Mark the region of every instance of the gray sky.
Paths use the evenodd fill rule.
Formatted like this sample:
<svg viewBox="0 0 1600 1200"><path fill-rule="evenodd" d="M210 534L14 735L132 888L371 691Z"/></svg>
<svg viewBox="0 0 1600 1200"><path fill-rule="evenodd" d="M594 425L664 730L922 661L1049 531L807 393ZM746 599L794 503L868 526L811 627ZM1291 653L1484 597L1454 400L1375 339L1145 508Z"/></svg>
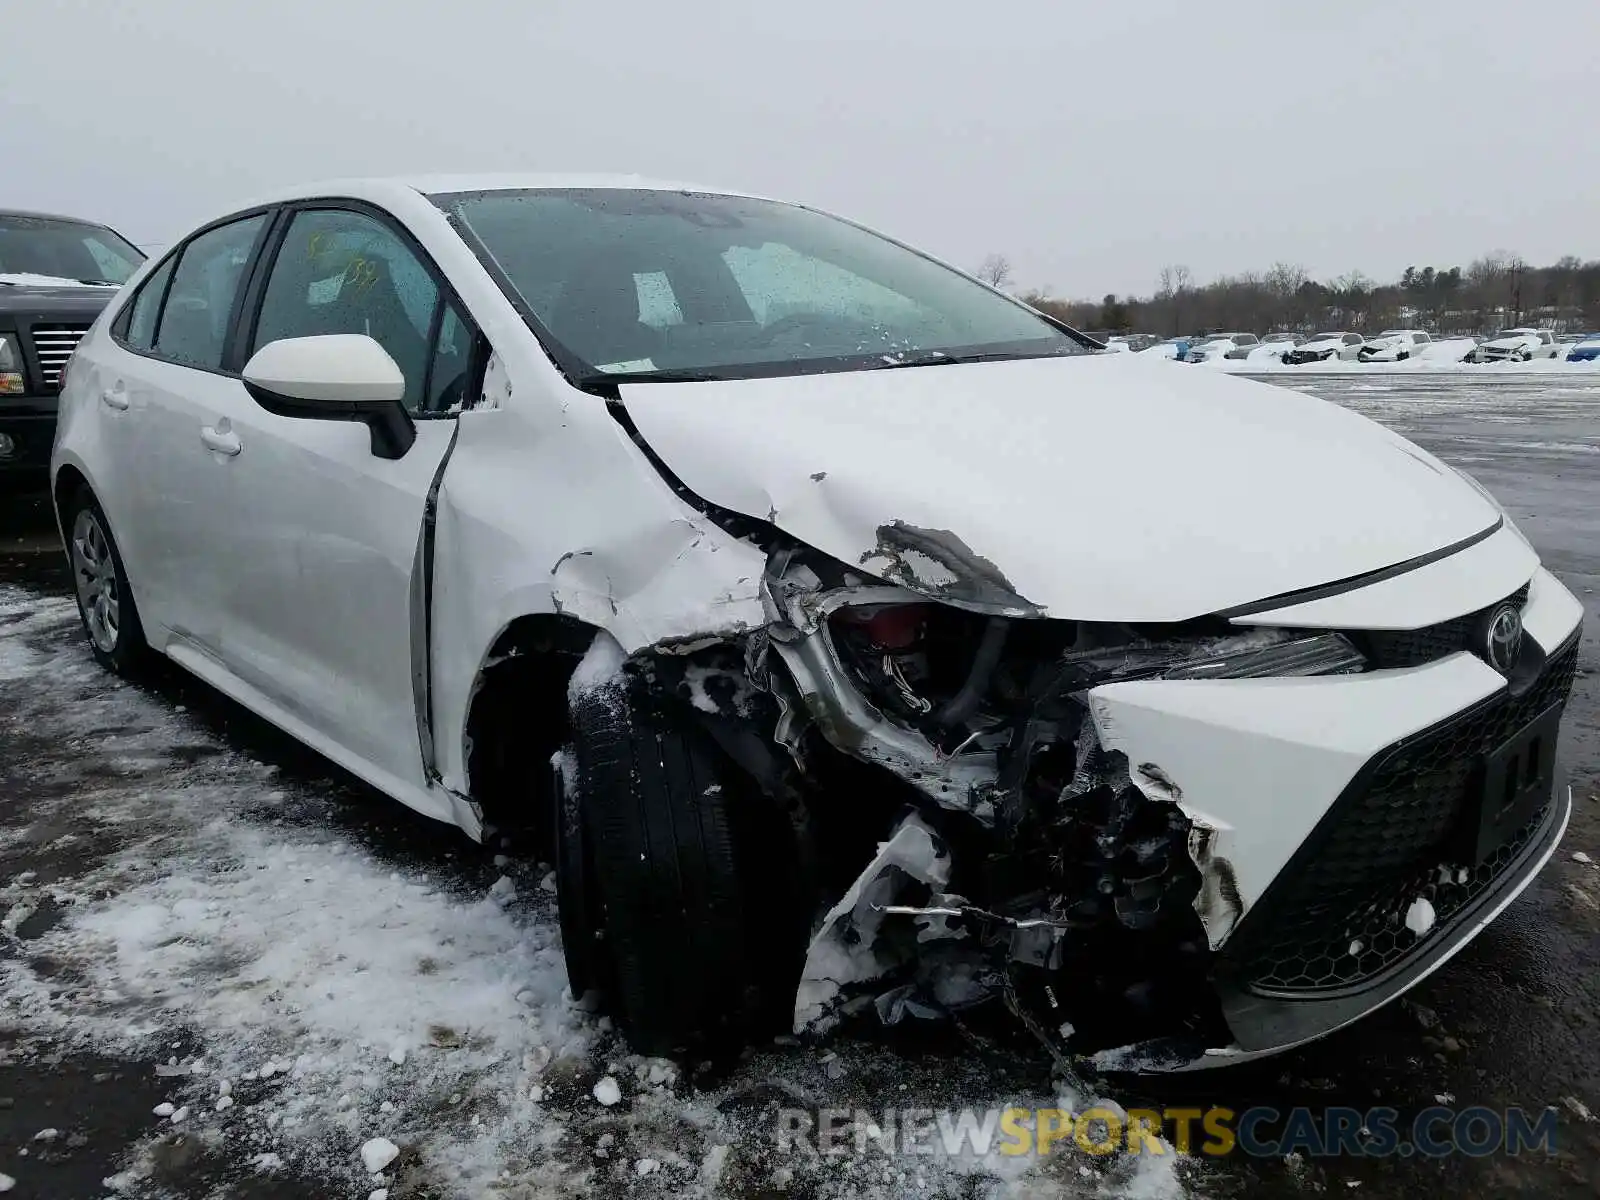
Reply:
<svg viewBox="0 0 1600 1200"><path fill-rule="evenodd" d="M872 224L970 268L993 250L1010 256L1020 282L1072 297L1152 290L1162 263L1188 263L1198 281L1287 259L1324 278L1355 268L1388 279L1409 263L1451 265L1501 246L1540 264L1566 253L1600 257L1600 162L1592 132L1600 85L1600 4L1593 0L1508 4L1505 0L1139 1L1129 6L1073 0L813 0L782 4L705 0L54 0L8 4L0 19L5 68L0 90L0 205L43 207L103 219L141 242L161 242L265 188L330 176L444 170L610 170L729 185L814 203Z"/></svg>

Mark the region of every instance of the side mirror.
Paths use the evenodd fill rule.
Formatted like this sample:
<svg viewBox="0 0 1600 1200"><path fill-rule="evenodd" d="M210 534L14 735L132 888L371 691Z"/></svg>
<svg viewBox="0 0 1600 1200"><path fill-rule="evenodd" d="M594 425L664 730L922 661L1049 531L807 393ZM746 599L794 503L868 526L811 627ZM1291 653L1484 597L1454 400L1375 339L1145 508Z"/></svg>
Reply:
<svg viewBox="0 0 1600 1200"><path fill-rule="evenodd" d="M244 368L243 379L247 392L267 411L289 418L356 421L369 426L373 455L391 460L401 458L416 441L415 425L403 406L406 382L398 366L377 341L363 334L332 334L276 340L258 349Z"/></svg>

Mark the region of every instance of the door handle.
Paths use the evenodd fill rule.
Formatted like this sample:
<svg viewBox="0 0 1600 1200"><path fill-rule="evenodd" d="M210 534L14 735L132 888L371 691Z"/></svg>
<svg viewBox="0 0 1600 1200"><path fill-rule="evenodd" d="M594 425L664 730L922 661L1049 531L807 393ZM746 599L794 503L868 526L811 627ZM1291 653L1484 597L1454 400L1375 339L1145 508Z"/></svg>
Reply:
<svg viewBox="0 0 1600 1200"><path fill-rule="evenodd" d="M113 388L102 391L101 400L107 407L117 411L127 411L130 406L130 400L124 388L120 384Z"/></svg>
<svg viewBox="0 0 1600 1200"><path fill-rule="evenodd" d="M224 432L212 427L203 427L200 433L200 439L208 449L231 457L239 454L242 449L242 443L236 435L230 432Z"/></svg>

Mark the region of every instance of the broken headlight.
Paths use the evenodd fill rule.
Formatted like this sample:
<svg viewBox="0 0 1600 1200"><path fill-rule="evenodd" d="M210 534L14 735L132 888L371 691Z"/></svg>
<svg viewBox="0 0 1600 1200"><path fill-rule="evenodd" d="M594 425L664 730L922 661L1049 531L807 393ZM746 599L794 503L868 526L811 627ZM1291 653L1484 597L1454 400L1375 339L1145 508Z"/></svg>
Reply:
<svg viewBox="0 0 1600 1200"><path fill-rule="evenodd" d="M1365 670L1367 660L1349 639L1338 633L1300 634L1287 631L1261 630L1236 636L1186 642L1134 641L1066 652L1062 663L1083 670L1090 685L1127 680L1158 679L1240 679L1348 674Z"/></svg>

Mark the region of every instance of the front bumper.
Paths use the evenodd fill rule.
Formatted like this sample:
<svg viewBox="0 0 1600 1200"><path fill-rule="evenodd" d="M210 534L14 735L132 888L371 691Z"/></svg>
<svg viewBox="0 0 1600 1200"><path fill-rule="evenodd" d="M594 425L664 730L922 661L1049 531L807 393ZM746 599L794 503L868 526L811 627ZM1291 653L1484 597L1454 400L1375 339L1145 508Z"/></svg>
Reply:
<svg viewBox="0 0 1600 1200"><path fill-rule="evenodd" d="M1196 905L1212 946L1215 987L1233 1045L1151 1045L1101 1063L1109 1069L1183 1070L1222 1065L1280 1052L1335 1031L1403 993L1454 955L1529 884L1556 847L1570 815L1570 796L1553 778L1537 812L1481 864L1459 850L1476 813L1479 765L1512 735L1564 703L1575 668L1581 607L1553 576L1539 570L1523 611L1528 648L1509 682L1472 653L1457 653L1422 666L1343 677L1232 681L1155 681L1107 686L1092 693L1092 711L1103 743L1170 784L1195 829L1191 845L1205 880ZM1405 925L1407 905L1427 898L1438 920L1419 937Z"/></svg>
<svg viewBox="0 0 1600 1200"><path fill-rule="evenodd" d="M57 397L0 397L0 431L11 443L11 452L0 457L0 478L12 482L37 478L41 483L46 479L55 436Z"/></svg>

